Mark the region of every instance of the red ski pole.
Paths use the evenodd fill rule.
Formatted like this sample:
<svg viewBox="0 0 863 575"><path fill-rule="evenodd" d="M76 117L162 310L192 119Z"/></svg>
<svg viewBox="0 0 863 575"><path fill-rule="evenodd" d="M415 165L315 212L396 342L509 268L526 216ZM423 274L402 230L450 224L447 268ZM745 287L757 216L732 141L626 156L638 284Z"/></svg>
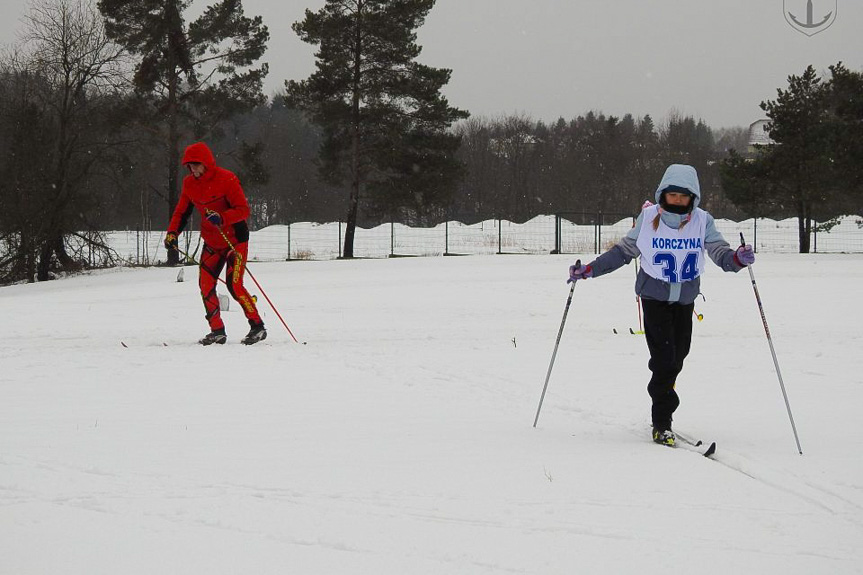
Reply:
<svg viewBox="0 0 863 575"><path fill-rule="evenodd" d="M251 271L246 264L246 270L247 272L263 295L270 306L276 314L289 334L291 336L295 343L299 343L297 339L294 335L277 309L271 301L264 290L254 276ZM236 255L239 257L239 254Z"/></svg>
<svg viewBox="0 0 863 575"><path fill-rule="evenodd" d="M225 241L238 259L240 264L241 265L245 266L246 271L260 291L283 325L295 343L299 343L297 339L292 332L281 315L248 267L246 262L242 261L242 256L236 250L233 244L224 233L221 228L217 228Z"/></svg>

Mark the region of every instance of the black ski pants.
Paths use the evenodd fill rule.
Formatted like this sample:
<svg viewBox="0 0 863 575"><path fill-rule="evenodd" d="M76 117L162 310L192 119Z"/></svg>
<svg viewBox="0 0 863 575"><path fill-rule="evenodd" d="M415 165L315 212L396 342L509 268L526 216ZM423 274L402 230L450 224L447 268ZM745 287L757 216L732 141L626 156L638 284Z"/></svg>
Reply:
<svg viewBox="0 0 863 575"><path fill-rule="evenodd" d="M650 354L648 366L652 374L647 389L652 401L652 425L660 430L671 429L672 416L679 404L679 398L675 389L676 379L690 350L692 331L692 319L694 304L683 304L642 299L645 335Z"/></svg>

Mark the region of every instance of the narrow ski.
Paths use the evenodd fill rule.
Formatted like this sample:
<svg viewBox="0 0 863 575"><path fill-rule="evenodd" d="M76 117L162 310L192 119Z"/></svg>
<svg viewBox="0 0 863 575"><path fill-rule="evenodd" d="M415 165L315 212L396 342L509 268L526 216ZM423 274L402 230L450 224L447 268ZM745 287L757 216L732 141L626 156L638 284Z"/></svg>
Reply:
<svg viewBox="0 0 863 575"><path fill-rule="evenodd" d="M712 442L705 448L705 443L701 441L693 442L683 440L677 442L674 446L698 453L703 456L708 458L714 455L716 450L716 443Z"/></svg>

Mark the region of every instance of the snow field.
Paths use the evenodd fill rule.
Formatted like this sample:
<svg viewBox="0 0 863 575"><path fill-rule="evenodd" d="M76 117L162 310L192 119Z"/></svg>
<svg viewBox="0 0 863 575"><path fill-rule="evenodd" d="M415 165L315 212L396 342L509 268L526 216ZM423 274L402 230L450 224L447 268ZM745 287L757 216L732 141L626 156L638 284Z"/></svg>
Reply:
<svg viewBox="0 0 863 575"><path fill-rule="evenodd" d="M194 343L206 330L193 267L179 284L176 269L117 270L46 283L0 288L0 355L0 572L33 574L272 573L730 573L860 573L863 562L863 477L859 415L863 392L859 362L863 255L759 254L754 270L805 455L798 455L747 271L728 275L708 263L690 357L677 385L683 399L674 424L683 432L719 442L715 461L650 443L647 350L642 338L627 332L638 327L633 266L577 285L537 429L531 427L568 292L566 268L577 256L486 256L249 264L303 346L294 343L260 296L270 337L253 347L238 344L249 327L235 304L224 314L230 343L205 349Z"/></svg>

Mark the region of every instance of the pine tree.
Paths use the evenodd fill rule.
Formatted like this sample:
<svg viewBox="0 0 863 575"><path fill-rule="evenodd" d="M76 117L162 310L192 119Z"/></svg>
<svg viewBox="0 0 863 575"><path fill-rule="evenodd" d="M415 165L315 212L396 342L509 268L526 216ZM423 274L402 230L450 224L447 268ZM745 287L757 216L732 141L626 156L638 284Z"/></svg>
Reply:
<svg viewBox="0 0 863 575"><path fill-rule="evenodd" d="M761 106L770 120L769 133L775 144L768 146L764 160L768 166L767 175L776 183L773 188L785 203L795 208L798 221L799 253L809 253L814 211L817 206L828 202L830 193L831 169L829 153L830 128L826 112L826 89L812 66L808 66L801 76L789 76L787 90L778 89L776 100L762 102Z"/></svg>
<svg viewBox="0 0 863 575"><path fill-rule="evenodd" d="M165 195L169 218L178 200L178 183L181 139L191 136L198 139L217 133L219 122L263 102L262 83L269 66L251 67L264 53L269 34L260 17L245 18L241 0L223 0L208 7L199 18L187 25L183 15L192 0L99 0L99 8L106 19L106 28L109 35L139 58L135 69L134 84L141 101L142 122L155 130L165 153L166 180ZM177 263L178 252L169 251L169 263Z"/></svg>
<svg viewBox="0 0 863 575"><path fill-rule="evenodd" d="M784 215L789 212L798 217L799 253L809 253L814 219L826 220L842 213L847 201L848 184L856 181L853 171L857 167L847 154L858 138L854 108L861 109L855 103L854 89L834 89L831 82L823 82L810 65L801 76L789 76L787 90L778 89L776 100L762 102L761 106L770 120L768 127L770 137L774 142L758 150L749 158L734 154L722 164L723 185L732 201L744 208L757 208L757 215ZM844 76L841 66L833 71L854 83L853 78Z"/></svg>
<svg viewBox="0 0 863 575"><path fill-rule="evenodd" d="M863 216L863 132L859 129L863 122L863 73L849 70L841 62L830 67L831 75L828 98L829 105L832 158L838 178L837 185L840 189L840 198L846 213L853 213Z"/></svg>
<svg viewBox="0 0 863 575"><path fill-rule="evenodd" d="M288 104L306 112L323 130L324 140L319 153L321 175L328 182L340 185L350 181L350 189L343 257L352 258L361 190L372 214L394 216L397 209L414 217L426 216L447 201L441 194L451 191L460 176L461 164L454 158L460 139L447 131L453 122L468 116L466 112L450 106L439 90L449 82L451 70L429 67L415 61L422 51L416 42L416 32L433 6L435 0L329 0L318 12L306 11L304 20L294 23L293 29L303 41L319 47L316 57L316 71L307 80L286 82Z"/></svg>

